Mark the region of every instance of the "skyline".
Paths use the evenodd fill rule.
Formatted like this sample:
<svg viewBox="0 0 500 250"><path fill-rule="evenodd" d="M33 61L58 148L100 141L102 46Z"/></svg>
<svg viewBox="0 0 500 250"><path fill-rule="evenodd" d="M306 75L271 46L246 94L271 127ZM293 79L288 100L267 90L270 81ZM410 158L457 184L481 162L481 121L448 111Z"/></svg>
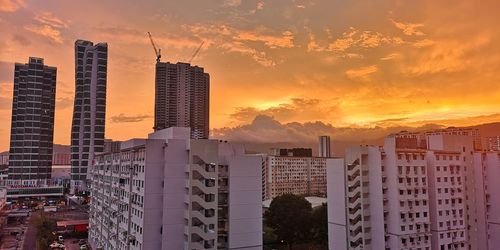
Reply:
<svg viewBox="0 0 500 250"><path fill-rule="evenodd" d="M106 138L119 139L138 137L153 131L155 56L145 32L150 31L162 51L163 62L186 61L203 40L205 44L193 63L211 73L211 127L217 135L237 130L239 125L251 125L257 115L274 116L274 119L256 119L261 129L277 121L283 124L297 122L301 124L317 121L339 127L363 127L420 126L431 123L455 126L500 121L499 108L500 91L498 75L499 48L494 46L500 32L495 30L495 11L500 4L493 1L485 1L479 5L469 1L461 1L452 5L427 1L407 4L378 1L367 3L346 3L327 1L250 1L164 2L160 1L137 5L132 2L117 7L113 1L100 3L97 10L93 4L83 5L61 1L43 2L1 0L0 5L0 27L6 36L0 43L0 151L8 150L10 127L14 66L14 62L25 62L29 56L43 57L47 64L58 68L55 132L55 143L69 144L74 91L74 65L73 44L77 38L109 43L108 97ZM253 137L244 130L239 136ZM280 138L264 133L263 138ZM92 20L85 14L93 12ZM481 117L469 122L469 117Z"/></svg>

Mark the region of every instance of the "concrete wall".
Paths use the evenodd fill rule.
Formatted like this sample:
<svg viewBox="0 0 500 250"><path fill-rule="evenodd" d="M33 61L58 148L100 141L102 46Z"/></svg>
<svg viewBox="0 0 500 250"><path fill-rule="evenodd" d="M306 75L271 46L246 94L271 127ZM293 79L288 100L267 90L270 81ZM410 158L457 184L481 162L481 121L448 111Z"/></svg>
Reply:
<svg viewBox="0 0 500 250"><path fill-rule="evenodd" d="M261 169L262 157L258 156L234 156L229 161L229 249L262 249L263 238L262 237L262 203L261 198L262 188L261 184L262 180L262 174Z"/></svg>
<svg viewBox="0 0 500 250"><path fill-rule="evenodd" d="M328 159L326 163L327 169L327 181L328 227L329 250L347 250L348 248L347 244L346 207L345 193L346 189L345 180L345 174L344 159Z"/></svg>

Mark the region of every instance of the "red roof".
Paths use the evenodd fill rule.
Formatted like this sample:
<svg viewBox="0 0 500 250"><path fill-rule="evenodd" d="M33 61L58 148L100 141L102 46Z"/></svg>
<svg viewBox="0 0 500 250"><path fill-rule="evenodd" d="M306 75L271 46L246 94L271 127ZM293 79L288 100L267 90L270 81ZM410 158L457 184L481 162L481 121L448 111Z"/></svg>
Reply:
<svg viewBox="0 0 500 250"><path fill-rule="evenodd" d="M89 221L87 220L71 220L67 221L58 221L57 223L57 227L65 227L69 226L84 225L88 225Z"/></svg>

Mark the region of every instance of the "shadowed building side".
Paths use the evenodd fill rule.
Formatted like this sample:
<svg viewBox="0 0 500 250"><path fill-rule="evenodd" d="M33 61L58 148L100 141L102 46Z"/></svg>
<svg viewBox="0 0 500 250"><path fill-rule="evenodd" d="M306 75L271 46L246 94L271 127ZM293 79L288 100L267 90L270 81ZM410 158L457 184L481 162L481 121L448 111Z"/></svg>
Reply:
<svg viewBox="0 0 500 250"><path fill-rule="evenodd" d="M89 41L77 40L75 43L75 93L73 117L71 133L71 191L80 190L85 190L87 187L86 183L89 165L91 166L95 153L103 152L104 148L105 119L106 103L107 63L108 48L106 43L99 43L95 45Z"/></svg>
<svg viewBox="0 0 500 250"><path fill-rule="evenodd" d="M9 159L9 170L8 177L10 185L27 185L32 186L41 185L45 185L51 177L55 105L56 82L57 68L44 65L43 58L30 57L27 64L16 63L15 66L11 132Z"/></svg>
<svg viewBox="0 0 500 250"><path fill-rule="evenodd" d="M156 131L171 127L191 127L191 138L196 139L207 139L209 134L209 93L210 77L208 73L205 73L203 68L185 63L180 63L174 64L167 62L158 62L156 65L155 88L155 115L154 130Z"/></svg>

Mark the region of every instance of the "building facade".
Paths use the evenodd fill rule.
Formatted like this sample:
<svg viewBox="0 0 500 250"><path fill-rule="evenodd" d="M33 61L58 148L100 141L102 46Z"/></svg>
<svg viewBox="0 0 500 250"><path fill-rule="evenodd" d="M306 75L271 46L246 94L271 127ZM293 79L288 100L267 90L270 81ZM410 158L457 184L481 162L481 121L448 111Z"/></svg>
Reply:
<svg viewBox="0 0 500 250"><path fill-rule="evenodd" d="M479 226L476 231L485 236L481 239L486 240L481 244L482 249L487 249L491 250L496 249L500 249L500 238L497 236L500 235L500 182L498 182L498 176L500 176L500 151L494 152L478 152L474 153L474 168L482 170L482 182L478 184L480 191L482 188L482 195L477 201L476 208L477 206L477 211L483 215L478 217Z"/></svg>
<svg viewBox="0 0 500 250"><path fill-rule="evenodd" d="M492 137L488 137L486 141L487 141L488 147L487 149L490 151L500 151L500 136L494 136Z"/></svg>
<svg viewBox="0 0 500 250"><path fill-rule="evenodd" d="M482 150L482 141L479 129L474 128L462 127L449 127L449 128L431 131L425 133L425 136L434 135L455 135L472 137L473 141L473 150Z"/></svg>
<svg viewBox="0 0 500 250"><path fill-rule="evenodd" d="M430 213L431 229L432 249L464 249L468 249L467 228L467 215L465 193L465 175L466 167L462 158L460 152L446 151L427 151L427 164L429 191L429 199Z"/></svg>
<svg viewBox="0 0 500 250"><path fill-rule="evenodd" d="M190 140L191 133L188 128L170 128L150 134L148 139L135 139L123 142L120 151L115 153L106 153L96 156L92 172L89 241L93 248L100 247L108 249L262 249L261 161L261 156L244 156L244 148L240 145L221 142L214 140Z"/></svg>
<svg viewBox="0 0 500 250"><path fill-rule="evenodd" d="M265 160L262 169L263 178L262 183L263 187L262 188L263 192L262 196L263 200L272 199L280 195L290 193L298 195L317 196L326 196L326 160L329 158L309 157L281 156L269 155L265 157Z"/></svg>
<svg viewBox="0 0 500 250"><path fill-rule="evenodd" d="M30 57L27 64L16 63L15 66L11 132L9 159L9 172L8 176L10 184L15 185L27 185L32 186L41 185L45 185L51 176L55 105L56 83L57 68L44 65L44 61L42 58Z"/></svg>
<svg viewBox="0 0 500 250"><path fill-rule="evenodd" d="M88 177L88 170L92 163L94 155L104 151L104 145L106 98L107 72L107 62L108 48L106 43L102 43L94 44L90 41L78 40L75 43L75 94L71 135L71 189L73 192L77 189L83 190L87 188L86 181Z"/></svg>
<svg viewBox="0 0 500 250"><path fill-rule="evenodd" d="M104 152L109 153L115 153L120 151L121 141L114 141L110 139L105 139L104 142Z"/></svg>
<svg viewBox="0 0 500 250"><path fill-rule="evenodd" d="M465 189L467 168L463 150L448 150L452 147L437 148L437 145L448 145L451 141L442 140L438 144L439 138L427 138L426 142L430 145L428 149L422 149L419 137L408 133L387 136L383 147L373 146L360 146L346 150L345 163L328 163L328 186L339 186L338 182L345 184L345 193L333 191L327 195L331 209L338 212L329 214L330 225L329 234L330 244L341 244L347 247L340 249L470 249L470 236L468 228L468 206ZM333 232L344 232L345 237L336 236ZM443 138L452 135L434 135ZM468 137L471 146L473 145L472 138ZM338 201L344 198L344 204Z"/></svg>
<svg viewBox="0 0 500 250"><path fill-rule="evenodd" d="M310 148L272 148L270 154L276 156L285 156L304 157L312 157L312 149Z"/></svg>
<svg viewBox="0 0 500 250"><path fill-rule="evenodd" d="M318 153L319 157L327 157L327 158L331 157L331 143L330 136L320 136L318 140Z"/></svg>
<svg viewBox="0 0 500 250"><path fill-rule="evenodd" d="M210 78L209 74L204 72L203 68L185 63L180 63L174 64L167 62L157 62L156 66L155 87L155 105L154 130L156 131L171 127L191 127L191 137L195 139L207 139L209 135L209 108Z"/></svg>
<svg viewBox="0 0 500 250"><path fill-rule="evenodd" d="M59 165L70 166L71 164L71 154L70 150L71 146L65 145L54 144L52 161L52 165Z"/></svg>

